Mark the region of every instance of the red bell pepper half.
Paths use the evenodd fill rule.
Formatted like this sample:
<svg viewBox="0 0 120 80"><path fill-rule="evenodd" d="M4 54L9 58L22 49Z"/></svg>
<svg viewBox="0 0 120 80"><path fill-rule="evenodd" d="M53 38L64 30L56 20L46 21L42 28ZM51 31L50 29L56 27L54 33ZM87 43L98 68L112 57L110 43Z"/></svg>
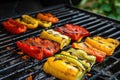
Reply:
<svg viewBox="0 0 120 80"><path fill-rule="evenodd" d="M21 41L17 41L17 43L16 43L18 48L28 55L36 59L41 60L44 58L42 57L48 57L54 55L54 53L55 53L60 49L60 45L58 43L51 41L38 38L40 37L36 37L34 38L28 38L27 40Z"/></svg>
<svg viewBox="0 0 120 80"><path fill-rule="evenodd" d="M77 41L82 37L89 36L90 36L90 34L85 28L81 27L79 25L67 24L63 25L65 26L55 28L55 30L65 35L69 36L72 40Z"/></svg>
<svg viewBox="0 0 120 80"><path fill-rule="evenodd" d="M7 21L3 21L2 23L5 29L9 32L13 34L20 34L26 31L27 30L26 26L22 24L17 21L12 19L13 18L9 18Z"/></svg>

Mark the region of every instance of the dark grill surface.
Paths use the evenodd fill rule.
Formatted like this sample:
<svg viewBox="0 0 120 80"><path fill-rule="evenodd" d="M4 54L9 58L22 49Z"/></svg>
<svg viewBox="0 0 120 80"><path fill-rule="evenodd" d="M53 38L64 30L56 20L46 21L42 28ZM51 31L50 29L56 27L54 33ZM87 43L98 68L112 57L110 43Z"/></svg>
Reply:
<svg viewBox="0 0 120 80"><path fill-rule="evenodd" d="M54 77L49 75L46 75L42 70L42 65L46 60L46 59L39 61L32 58L24 60L22 59L20 58L25 55L21 55L15 54L19 51L16 46L15 42L19 40L23 40L29 37L38 36L43 28L38 28L35 30L29 30L25 33L20 35L14 35L10 34L4 30L4 29L1 24L0 31L0 80L25 80L26 78L27 77L31 75L33 76L34 80L59 80ZM60 19L59 23L56 24L52 26L52 28L63 25L67 23L71 23L80 25L86 28L91 34L91 36L97 35L105 37L111 37L116 39L120 41L120 31L119 26L120 28L120 22L101 16L85 11L81 10L62 4L62 5L55 6L43 9L39 11L31 13L27 13L31 15L31 16L35 16L38 12L50 12L55 15ZM113 55L113 56L106 57L106 59L101 63L97 63L95 64L90 72L90 74L92 74L93 75L89 77L87 76L86 75L85 80L120 80L120 45L115 51ZM22 15L20 15L12 17L15 18L19 17ZM4 20L6 20L5 18ZM1 21L3 21L2 19Z"/></svg>

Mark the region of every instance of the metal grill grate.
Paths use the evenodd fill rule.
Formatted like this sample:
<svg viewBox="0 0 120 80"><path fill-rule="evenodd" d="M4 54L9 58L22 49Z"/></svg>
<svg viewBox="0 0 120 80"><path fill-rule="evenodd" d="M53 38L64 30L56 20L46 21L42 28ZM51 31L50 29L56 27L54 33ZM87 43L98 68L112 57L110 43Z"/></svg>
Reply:
<svg viewBox="0 0 120 80"><path fill-rule="evenodd" d="M23 40L29 37L38 36L43 28L39 28L35 30L29 30L25 33L20 35L13 35L6 32L2 27L2 25L1 24L0 31L0 80L23 80L30 75L32 75L33 76L35 80L58 80L54 77L49 75L46 75L42 70L42 64L44 63L46 59L39 61L32 58L26 60L22 60L20 55L16 54L18 51L17 46L16 48L15 42L19 40ZM55 6L48 8L42 9L42 10L30 13L27 14L31 14L29 15L34 16L39 12L49 12L55 15L60 19L59 23L56 24L52 26L52 28L63 25L63 24L70 23L77 24L82 26L86 28L90 32L92 36L97 35L101 36L110 37L114 38L120 41L120 31L119 27L120 27L119 21L117 21L101 16L85 11L81 10L62 4L62 5ZM86 80L120 80L120 53L120 46L119 46L114 53L114 55L109 57L106 57L105 61L101 63L96 63L93 67L90 73L93 75L91 77L85 76ZM19 17L22 15L17 15L19 16L14 16L13 18ZM0 21L1 22L7 19L4 19ZM10 47L10 49L5 49L8 47Z"/></svg>

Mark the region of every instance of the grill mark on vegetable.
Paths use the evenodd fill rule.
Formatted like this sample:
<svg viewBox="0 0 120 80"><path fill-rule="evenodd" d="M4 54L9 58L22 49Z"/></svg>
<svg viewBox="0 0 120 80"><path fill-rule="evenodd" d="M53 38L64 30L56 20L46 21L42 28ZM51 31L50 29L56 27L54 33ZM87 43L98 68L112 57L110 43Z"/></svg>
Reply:
<svg viewBox="0 0 120 80"><path fill-rule="evenodd" d="M70 64L70 62L66 61L65 62L66 64Z"/></svg>
<svg viewBox="0 0 120 80"><path fill-rule="evenodd" d="M63 59L60 58L55 58L54 61L61 60Z"/></svg>
<svg viewBox="0 0 120 80"><path fill-rule="evenodd" d="M48 47L45 49L50 50L50 48Z"/></svg>
<svg viewBox="0 0 120 80"><path fill-rule="evenodd" d="M104 44L100 41L96 41L99 43Z"/></svg>
<svg viewBox="0 0 120 80"><path fill-rule="evenodd" d="M76 68L79 70L79 67L75 65L72 66Z"/></svg>

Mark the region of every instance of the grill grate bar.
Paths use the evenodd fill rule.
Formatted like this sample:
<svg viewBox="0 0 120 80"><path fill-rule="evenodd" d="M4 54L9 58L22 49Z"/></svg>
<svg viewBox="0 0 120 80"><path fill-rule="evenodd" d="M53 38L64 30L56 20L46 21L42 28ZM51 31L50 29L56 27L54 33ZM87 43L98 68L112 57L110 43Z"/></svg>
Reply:
<svg viewBox="0 0 120 80"><path fill-rule="evenodd" d="M61 9L50 11L48 12L52 13L57 16L60 14L58 13L66 12L70 11L70 9L64 8L62 9Z"/></svg>
<svg viewBox="0 0 120 80"><path fill-rule="evenodd" d="M10 55L14 53L2 53L4 54L0 56L0 60L2 58Z"/></svg>
<svg viewBox="0 0 120 80"><path fill-rule="evenodd" d="M42 72L40 68L39 70L34 71L23 76L18 79L21 80L22 80L31 75L34 75L39 73ZM39 66L42 68L42 65Z"/></svg>
<svg viewBox="0 0 120 80"><path fill-rule="evenodd" d="M0 46L0 49L8 46L14 45L14 43L11 43L11 42L16 41L21 38L26 38L32 35L33 35L37 34L41 32L41 30L40 30L30 33L25 34L27 35L23 35L10 39L12 40L5 41L5 42L5 43L3 42L2 45L3 43L6 45ZM10 43L6 43L7 42L8 42Z"/></svg>
<svg viewBox="0 0 120 80"><path fill-rule="evenodd" d="M92 20L96 19L96 17L92 17L90 18L89 18L85 20L80 21L73 24L78 24L85 23Z"/></svg>
<svg viewBox="0 0 120 80"><path fill-rule="evenodd" d="M25 62L25 60L20 62L19 62L15 64L5 68L1 70L0 71L1 72L5 71L16 66L21 64Z"/></svg>
<svg viewBox="0 0 120 80"><path fill-rule="evenodd" d="M120 41L120 37L118 36L116 39Z"/></svg>
<svg viewBox="0 0 120 80"><path fill-rule="evenodd" d="M58 18L62 18L72 15L78 14L79 12L80 11L75 11L75 12L67 14L64 13L60 14L59 14Z"/></svg>
<svg viewBox="0 0 120 80"><path fill-rule="evenodd" d="M8 35L9 34L3 33L0 35L0 39L4 38L3 39L5 38L3 37Z"/></svg>
<svg viewBox="0 0 120 80"><path fill-rule="evenodd" d="M13 34L12 36L5 35L7 36L5 36L2 38L1 36L0 40L1 42L12 38L13 36L14 38Z"/></svg>
<svg viewBox="0 0 120 80"><path fill-rule="evenodd" d="M46 76L43 72L41 73L39 73L35 78L35 80L43 80L43 78L47 78L47 74Z"/></svg>
<svg viewBox="0 0 120 80"><path fill-rule="evenodd" d="M108 24L104 26L98 28L94 30L91 30L90 34L92 35L93 34L102 34L100 32L104 31L105 30L113 24L111 23L112 24ZM89 30L89 29L88 28L88 30Z"/></svg>
<svg viewBox="0 0 120 80"><path fill-rule="evenodd" d="M116 32L115 32L108 37L112 37L116 36L116 37L120 35L120 31Z"/></svg>
<svg viewBox="0 0 120 80"><path fill-rule="evenodd" d="M90 16L91 15L86 15L84 16L72 19L72 21L77 21L83 19L89 18Z"/></svg>
<svg viewBox="0 0 120 80"><path fill-rule="evenodd" d="M115 32L117 30L114 28L108 28L110 29L106 30L100 34L97 34L103 36L101 35L105 36L108 36L108 38L110 34L111 36L111 33Z"/></svg>
<svg viewBox="0 0 120 80"><path fill-rule="evenodd" d="M74 16L63 19L60 20L59 23L62 22L73 19L84 15L84 13L77 16ZM86 17L87 17L87 16L86 15Z"/></svg>
<svg viewBox="0 0 120 80"><path fill-rule="evenodd" d="M1 44L0 49L5 48L8 46L16 45L14 43L10 43L8 44L2 45Z"/></svg>
<svg viewBox="0 0 120 80"><path fill-rule="evenodd" d="M102 25L106 24L108 21L104 21L104 22L99 23L87 28L88 30L92 29L96 29L96 28L101 26Z"/></svg>
<svg viewBox="0 0 120 80"><path fill-rule="evenodd" d="M25 80L25 78L31 75L33 75L41 71L38 70L34 72L32 72L19 78L17 79L20 80Z"/></svg>
<svg viewBox="0 0 120 80"><path fill-rule="evenodd" d="M0 65L4 64L13 60L16 60L14 59L21 57L19 55L14 57L13 57L4 61L0 62Z"/></svg>
<svg viewBox="0 0 120 80"><path fill-rule="evenodd" d="M80 26L87 26L97 23L101 21L101 19L98 19L89 23L87 23L83 25Z"/></svg>

